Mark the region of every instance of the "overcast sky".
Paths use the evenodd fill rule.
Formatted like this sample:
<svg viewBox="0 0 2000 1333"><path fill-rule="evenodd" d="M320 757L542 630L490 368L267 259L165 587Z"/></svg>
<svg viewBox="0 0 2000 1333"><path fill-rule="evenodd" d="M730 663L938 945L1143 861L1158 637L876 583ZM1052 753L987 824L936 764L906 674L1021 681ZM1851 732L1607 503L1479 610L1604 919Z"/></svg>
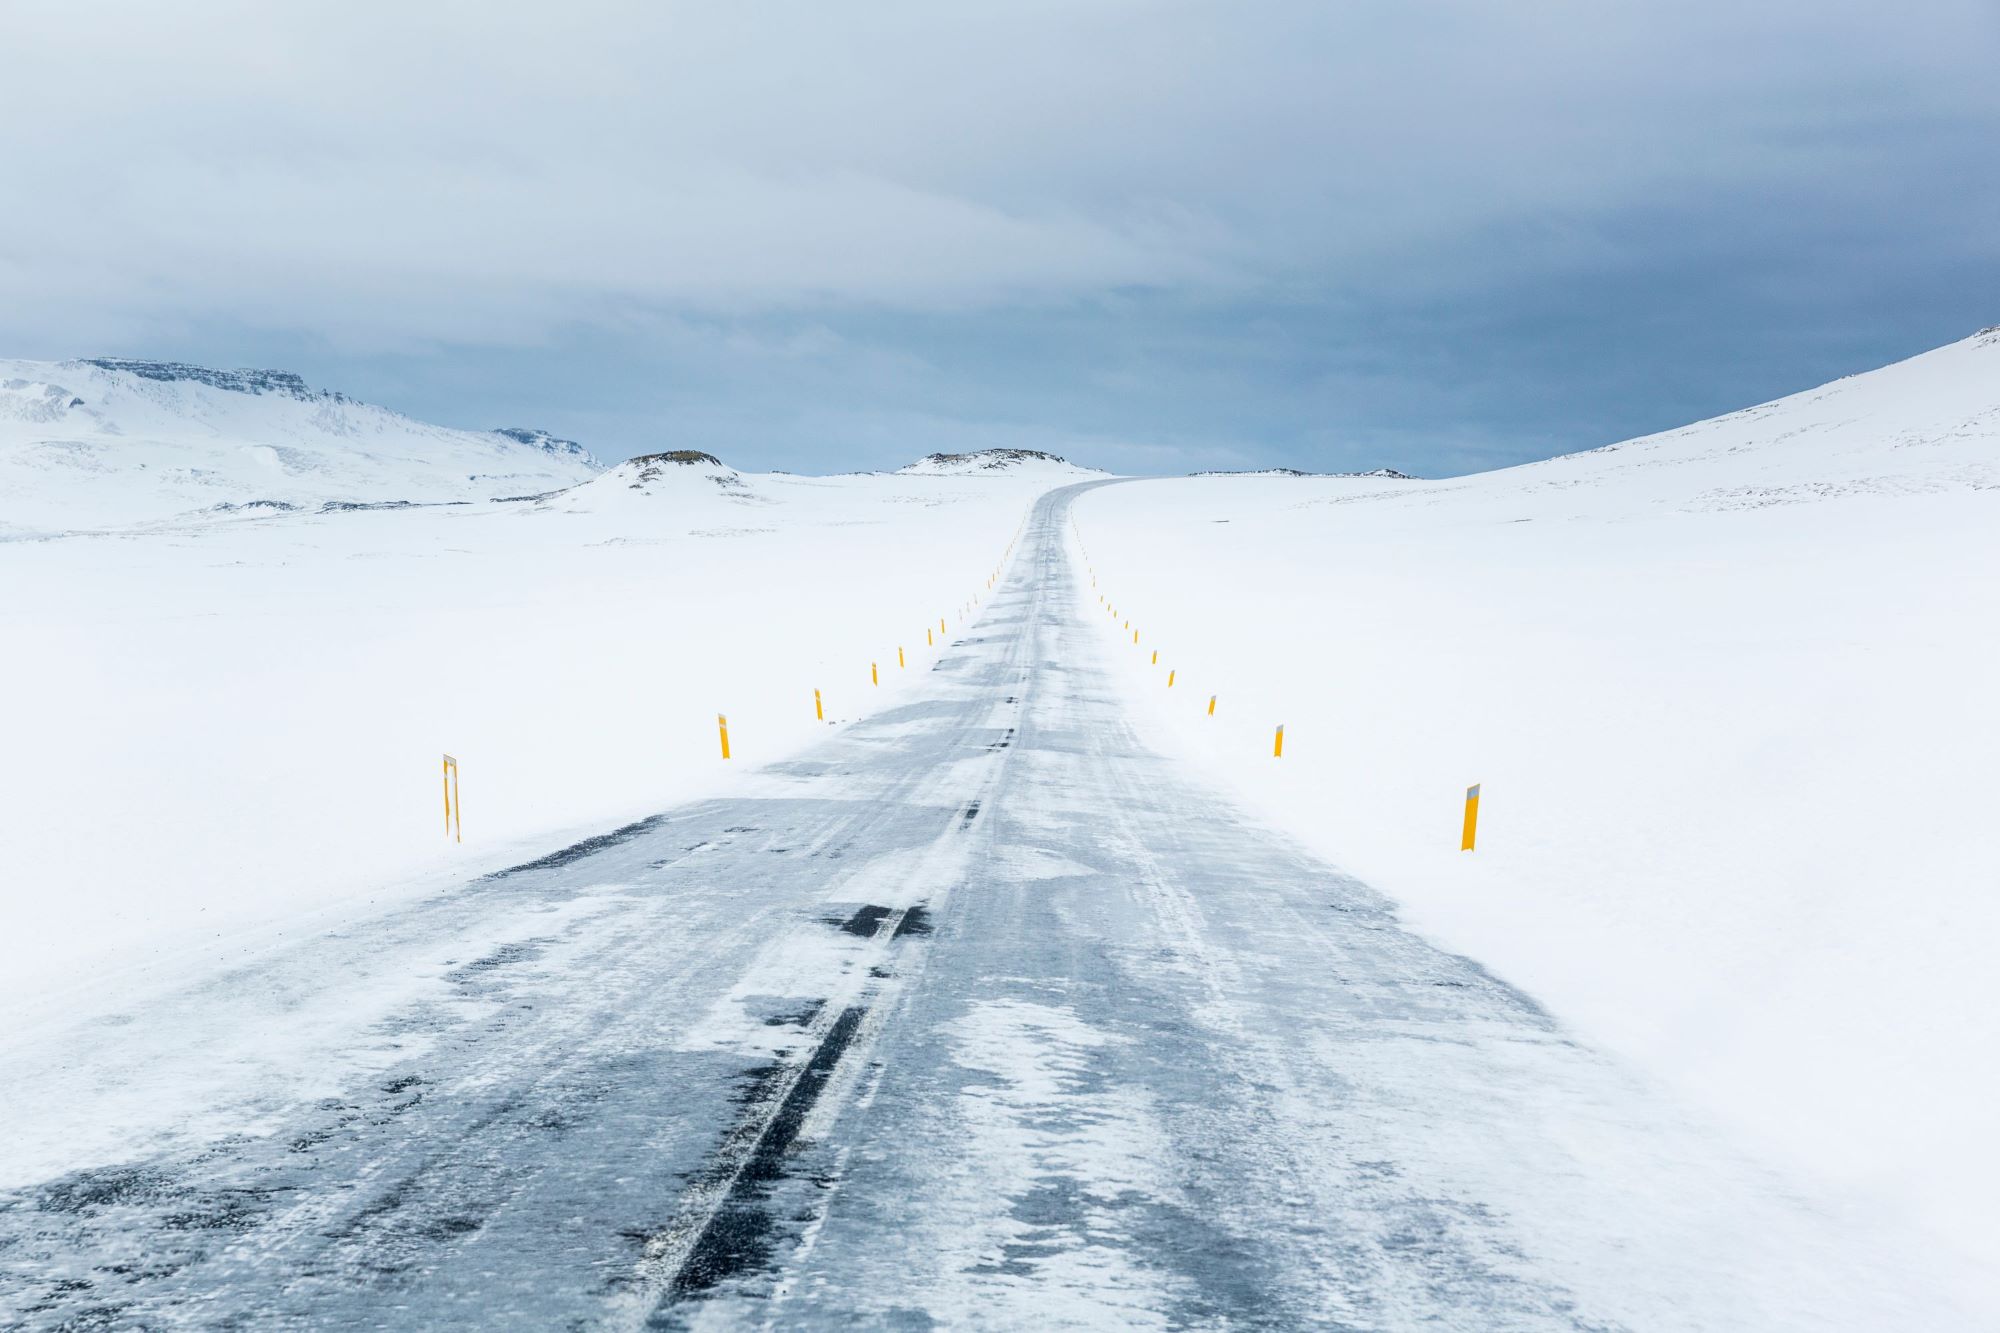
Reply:
<svg viewBox="0 0 2000 1333"><path fill-rule="evenodd" d="M0 356L124 355L300 370L311 381L452 425L541 425L614 457L666 447L706 448L740 465L811 471L893 465L934 449L1023 444L1129 472L1265 465L1450 473L1504 465L1679 424L1906 356L2000 321L2000 0L1530 0L1279 0L1275 2L735 0L706 4L8 1L0 13Z"/></svg>

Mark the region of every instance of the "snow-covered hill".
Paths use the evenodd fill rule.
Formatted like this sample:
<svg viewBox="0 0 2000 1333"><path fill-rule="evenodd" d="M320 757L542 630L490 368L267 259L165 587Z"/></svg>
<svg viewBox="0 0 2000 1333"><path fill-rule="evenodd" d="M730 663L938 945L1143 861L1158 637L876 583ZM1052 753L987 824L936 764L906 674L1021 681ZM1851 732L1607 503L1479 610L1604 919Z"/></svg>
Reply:
<svg viewBox="0 0 2000 1333"><path fill-rule="evenodd" d="M935 453L897 470L902 475L949 476L967 476L998 473L1059 477L1072 476L1077 480L1109 475L1101 471L1074 464L1058 456L1041 451L1013 448L991 448L967 453Z"/></svg>
<svg viewBox="0 0 2000 1333"><path fill-rule="evenodd" d="M1583 484L1649 505L1698 510L1732 510L1794 504L1847 496L1929 494L2000 487L2000 326L1913 358L1689 426L1467 480L1489 490L1564 490Z"/></svg>
<svg viewBox="0 0 2000 1333"><path fill-rule="evenodd" d="M1104 620L1153 744L1178 749L1292 831L1403 903L1412 922L1537 996L1565 1023L1677 1089L1771 1156L1847 1193L1859 1212L1918 1220L1989 1267L2000 1263L2000 1231L1990 1208L2000 1171L1988 1110L2000 1089L1993 1062L1966 1055L2000 1048L2000 1016L1987 977L2000 940L2000 847L1990 835L2000 699L1989 683L2000 634L2000 331L1990 330L1906 361L1676 430L1522 467L1435 481L1316 477L1204 477L1106 487L1079 500L1076 523L1119 621ZM1459 852L1463 792L1482 784L1477 851Z"/></svg>
<svg viewBox="0 0 2000 1333"><path fill-rule="evenodd" d="M709 453L691 450L676 450L638 456L625 461L577 485L543 498L550 507L570 512L614 512L624 505L662 501L675 502L675 513L691 517L694 508L724 500L739 503L762 503L765 499L754 487L753 480Z"/></svg>
<svg viewBox="0 0 2000 1333"><path fill-rule="evenodd" d="M448 502L549 491L592 477L600 466L580 445L535 430L473 431L436 426L333 392L314 390L295 374L254 370L225 371L174 363L102 359L64 362L0 361L0 533L110 528L216 507L311 508L327 503Z"/></svg>

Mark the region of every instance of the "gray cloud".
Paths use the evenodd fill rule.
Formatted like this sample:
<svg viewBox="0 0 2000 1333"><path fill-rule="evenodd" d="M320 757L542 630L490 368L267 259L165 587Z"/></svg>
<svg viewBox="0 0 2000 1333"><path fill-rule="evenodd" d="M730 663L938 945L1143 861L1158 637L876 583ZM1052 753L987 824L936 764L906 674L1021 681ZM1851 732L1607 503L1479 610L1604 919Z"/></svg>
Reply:
<svg viewBox="0 0 2000 1333"><path fill-rule="evenodd" d="M1594 442L1865 366L1989 323L2000 270L2000 18L1987 0L1923 0L1897 9L1837 0L1610 5L1582 0L1214 4L1111 0L989 4L229 4L16 4L0 52L0 340L15 355L127 353L294 363L339 386L475 425L507 406L620 446L667 433L723 439L748 461L886 463L942 440L1069 443L1108 460L1491 463Z"/></svg>

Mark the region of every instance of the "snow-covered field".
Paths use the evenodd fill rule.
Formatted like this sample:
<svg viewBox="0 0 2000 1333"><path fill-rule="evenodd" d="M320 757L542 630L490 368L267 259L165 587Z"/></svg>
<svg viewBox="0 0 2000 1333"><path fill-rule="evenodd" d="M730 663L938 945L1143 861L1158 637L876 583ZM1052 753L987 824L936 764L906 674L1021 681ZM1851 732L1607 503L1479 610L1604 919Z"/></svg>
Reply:
<svg viewBox="0 0 2000 1333"><path fill-rule="evenodd" d="M500 438L428 427L346 399L170 383L70 364L8 363L7 382L61 378L107 404L88 473L48 468L47 436L76 433L74 420L10 424L0 451L0 616L0 692L12 711L0 775L0 837L7 873L0 998L19 1019L107 1001L150 964L178 972L233 957L324 912L353 913L725 786L737 770L787 754L820 733L812 692L821 690L828 724L883 706L931 661L940 618L956 630L1039 492L1090 473L1035 458L998 470L925 464L918 473L820 477L742 474L713 461L594 464ZM510 490L580 484L541 500L321 511L324 501L466 498L467 449L492 441L507 461ZM464 844L442 838L441 753L461 761ZM288 439L303 463L282 489L252 455L264 438ZM328 414L397 426L398 452L327 429ZM191 493L204 503L281 498L302 507L168 514ZM729 716L734 759L720 760L716 714ZM190 451L216 464L207 481L187 481ZM157 488L137 470L174 474Z"/></svg>
<svg viewBox="0 0 2000 1333"><path fill-rule="evenodd" d="M2000 1030L1988 979L2000 936L2000 847L1992 836L2000 697L1989 685L2000 623L2000 331L1680 432L1467 479L1216 476L1110 485L1078 500L1073 546L1098 579L1083 606L1100 624L1145 737L1405 906L1407 921L1545 1003L1565 1030L1607 1050L1819 1198L1983 1264L2000 1264L2000 1157L1990 1134ZM608 468L561 440L431 427L276 376L16 362L0 366L0 695L12 705L0 780L5 1005L16 1034L89 1014L675 803L744 790L750 771L901 697L966 620L1037 494L1094 474L1031 454L933 455L895 475L746 475L700 453L657 455ZM461 760L465 842L442 837L441 752ZM1484 785L1478 850L1457 851L1463 792ZM728 714L733 760L720 757L716 714Z"/></svg>
<svg viewBox="0 0 2000 1333"><path fill-rule="evenodd" d="M1091 606L1123 648L1152 741L1190 756L1273 820L1406 905L1412 923L1539 997L1564 1021L1726 1122L1751 1145L1867 1213L1902 1220L2000 1266L2000 1156L1991 1127L2000 1089L2000 1009L1991 980L2000 942L2000 841L1994 838L2000 713L2000 330L1910 361L1668 434L1504 472L1434 482L1269 476L1144 482L1096 490L1077 505L1077 537L1118 617ZM1458 851L1463 793L1483 783L1477 851ZM1284 757L1272 758L1273 728L1286 725Z"/></svg>

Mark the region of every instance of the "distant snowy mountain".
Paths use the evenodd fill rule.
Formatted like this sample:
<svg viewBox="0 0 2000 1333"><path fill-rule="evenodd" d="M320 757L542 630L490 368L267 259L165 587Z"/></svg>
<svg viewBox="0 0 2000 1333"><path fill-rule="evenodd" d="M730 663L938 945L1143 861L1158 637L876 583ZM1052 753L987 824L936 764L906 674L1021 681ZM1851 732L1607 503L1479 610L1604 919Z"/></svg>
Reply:
<svg viewBox="0 0 2000 1333"><path fill-rule="evenodd" d="M1017 473L1072 473L1080 477L1110 475L1098 470L1075 465L1058 456L1039 451L1014 448L991 448L968 453L935 453L897 470L902 475L964 476L998 472Z"/></svg>
<svg viewBox="0 0 2000 1333"><path fill-rule="evenodd" d="M551 491L595 476L600 466L580 445L535 430L471 431L433 425L333 392L312 389L296 374L266 370L220 370L179 363L106 359L61 362L0 360L0 533L117 527L193 511L450 502Z"/></svg>

